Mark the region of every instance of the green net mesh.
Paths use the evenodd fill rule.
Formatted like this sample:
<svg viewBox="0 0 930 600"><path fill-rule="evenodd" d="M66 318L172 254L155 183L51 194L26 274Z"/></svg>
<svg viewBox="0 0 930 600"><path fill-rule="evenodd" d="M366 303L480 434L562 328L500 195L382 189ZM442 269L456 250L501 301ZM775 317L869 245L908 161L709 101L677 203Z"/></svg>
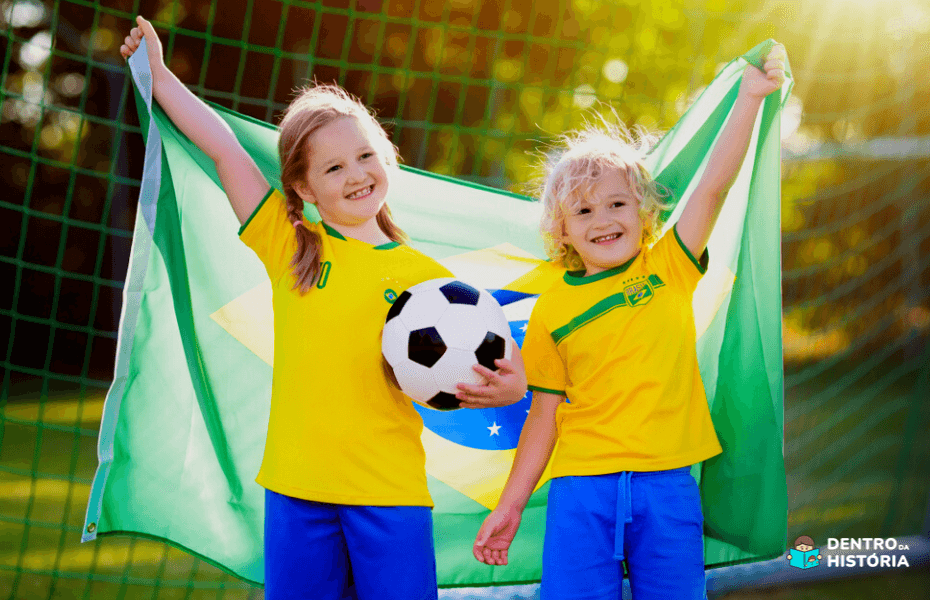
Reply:
<svg viewBox="0 0 930 600"><path fill-rule="evenodd" d="M518 192L535 176L536 153L559 132L582 123L590 111L615 111L626 123L661 129L672 125L721 64L770 36L787 45L798 83L784 119L783 243L786 385L785 453L789 481L789 537L883 537L921 533L930 489L930 345L930 114L924 100L930 96L930 50L920 42L930 30L930 9L915 0L893 0L879 5L843 0L813 3L719 0L642 3L631 0L329 0L318 2L263 0L56 1L0 0L0 175L0 344L6 335L0 403L0 598L256 598L262 592L162 542L127 537L78 544L96 453L96 434L115 355L121 298L144 152L129 82L118 48L140 10L160 27L169 66L197 95L273 123L297 87L310 79L341 84L379 111L406 164Z"/></svg>

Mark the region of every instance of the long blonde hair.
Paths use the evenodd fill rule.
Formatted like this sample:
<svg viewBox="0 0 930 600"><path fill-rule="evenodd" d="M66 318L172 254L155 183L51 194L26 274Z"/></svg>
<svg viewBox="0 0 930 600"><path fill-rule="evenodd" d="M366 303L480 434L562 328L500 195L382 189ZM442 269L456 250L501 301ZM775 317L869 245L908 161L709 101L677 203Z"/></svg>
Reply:
<svg viewBox="0 0 930 600"><path fill-rule="evenodd" d="M649 246L657 241L661 225L661 214L670 207L663 199L671 193L655 181L643 163L643 158L658 138L641 130L630 131L622 125L603 123L561 135L554 151L546 156L540 196L543 206L543 214L540 225L546 251L550 259L561 262L568 269L584 269L581 258L573 247L565 243L563 238L565 218L591 190L605 172L615 169L626 182L638 205L643 227L642 245Z"/></svg>
<svg viewBox="0 0 930 600"><path fill-rule="evenodd" d="M278 148L281 167L281 182L286 201L288 219L293 224L303 220L303 200L296 191L296 187L305 183L309 166L309 157L312 150L308 140L316 131L340 118L347 117L355 118L371 132L379 154L389 168L397 166L397 152L383 128L370 111L359 100L337 85L319 85L303 88L287 108L279 125L280 134ZM305 294L313 287L320 275L322 246L320 236L315 232L301 225L295 225L297 247L291 262L292 272L295 278L293 289L299 289L301 294ZM395 242L406 243L409 239L393 220L388 205L384 204L376 216L377 223L386 236Z"/></svg>

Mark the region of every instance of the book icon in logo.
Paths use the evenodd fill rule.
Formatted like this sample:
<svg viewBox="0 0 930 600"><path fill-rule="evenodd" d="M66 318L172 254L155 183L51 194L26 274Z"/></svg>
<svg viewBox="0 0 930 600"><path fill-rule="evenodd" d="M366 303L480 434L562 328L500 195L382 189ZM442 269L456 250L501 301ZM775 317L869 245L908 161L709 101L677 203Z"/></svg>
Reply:
<svg viewBox="0 0 930 600"><path fill-rule="evenodd" d="M793 549L789 550L787 557L790 565L797 568L804 569L812 568L820 565L822 557L820 553L819 548L815 548L813 540L808 536L800 536L795 540Z"/></svg>

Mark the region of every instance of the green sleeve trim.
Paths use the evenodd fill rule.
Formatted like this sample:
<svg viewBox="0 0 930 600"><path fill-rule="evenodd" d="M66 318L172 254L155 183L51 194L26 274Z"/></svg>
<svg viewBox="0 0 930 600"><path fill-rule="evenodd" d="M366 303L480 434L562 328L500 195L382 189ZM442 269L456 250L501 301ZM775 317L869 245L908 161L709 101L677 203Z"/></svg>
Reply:
<svg viewBox="0 0 930 600"><path fill-rule="evenodd" d="M709 254L706 248L702 254L700 261L696 259L688 248L681 239L677 230L677 222L673 227L675 238L682 249L690 260L703 276L706 272L709 258Z"/></svg>
<svg viewBox="0 0 930 600"><path fill-rule="evenodd" d="M372 248L375 250L389 250L397 247L401 245L398 241L392 241L384 244L379 245Z"/></svg>
<svg viewBox="0 0 930 600"><path fill-rule="evenodd" d="M247 227L255 216L261 209L266 201L270 198L272 194L276 191L274 187L271 187L245 222L243 223L238 232L238 235L241 237Z"/></svg>
<svg viewBox="0 0 930 600"><path fill-rule="evenodd" d="M528 385L529 390L537 392L553 394L557 395L566 396L565 390L555 390L541 387L532 385Z"/></svg>

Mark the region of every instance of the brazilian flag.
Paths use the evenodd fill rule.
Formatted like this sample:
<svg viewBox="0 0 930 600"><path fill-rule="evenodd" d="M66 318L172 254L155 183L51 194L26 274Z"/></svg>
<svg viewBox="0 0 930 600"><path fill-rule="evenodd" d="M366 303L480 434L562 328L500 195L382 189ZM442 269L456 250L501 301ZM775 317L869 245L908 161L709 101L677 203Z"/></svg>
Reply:
<svg viewBox="0 0 930 600"><path fill-rule="evenodd" d="M122 533L161 538L251 582L262 582L263 491L254 481L262 455L268 416L272 366L272 318L269 282L259 260L236 238L239 225L221 189L212 162L178 131L152 99L150 69L143 48L130 61L146 143L145 165L121 319L114 380L106 400L98 444L99 463L89 499L83 539ZM781 93L768 96L756 122L750 149L709 243L711 263L694 297L699 363L723 454L695 467L704 506L706 563L710 566L758 559L782 553L786 534L786 486L782 451L783 405L780 281L780 112L790 92L790 80ZM475 586L535 582L540 576L547 475L530 501L506 567L488 567L471 557L471 546L480 524L498 499L509 470L530 397L508 408L446 412L422 411L430 491L433 496L436 550L440 586ZM503 306L519 343L537 295L562 272L544 261L537 230L540 205L515 195L402 167L390 190L391 211L418 248L444 263L457 277L493 292ZM699 179L735 102L743 68L749 62L757 65L773 43L769 40L728 64L648 157L650 171L679 198L665 227L674 223ZM216 107L271 183L280 186L274 126Z"/></svg>

